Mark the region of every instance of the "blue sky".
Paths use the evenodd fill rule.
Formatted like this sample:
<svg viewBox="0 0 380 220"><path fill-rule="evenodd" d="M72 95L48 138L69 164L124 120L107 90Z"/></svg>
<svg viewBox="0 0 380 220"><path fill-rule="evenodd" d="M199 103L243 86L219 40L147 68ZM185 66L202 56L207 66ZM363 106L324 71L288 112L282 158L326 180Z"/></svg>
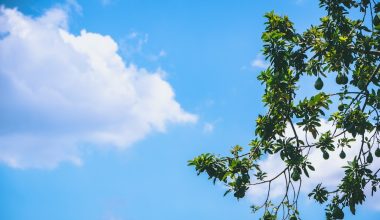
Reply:
<svg viewBox="0 0 380 220"><path fill-rule="evenodd" d="M317 1L307 0L265 1L174 1L122 0L84 1L40 1L4 0L0 15L0 53L1 101L0 108L3 113L0 117L0 219L14 220L29 219L47 220L56 219L132 220L173 219L258 219L248 208L255 200L255 193L240 201L228 196L223 198L224 188L218 185L214 186L205 176L198 177L193 169L186 166L188 160L201 153L208 152L226 154L234 144L246 145L253 137L254 121L258 114L265 111L260 101L263 89L255 78L265 64L260 56L261 42L260 37L264 27L264 13L272 10L290 16L299 30L305 29L322 14ZM323 219L323 207L301 196L302 219ZM373 205L359 208L358 218L375 219L379 215L378 200L372 200ZM349 219L356 219L347 213Z"/></svg>

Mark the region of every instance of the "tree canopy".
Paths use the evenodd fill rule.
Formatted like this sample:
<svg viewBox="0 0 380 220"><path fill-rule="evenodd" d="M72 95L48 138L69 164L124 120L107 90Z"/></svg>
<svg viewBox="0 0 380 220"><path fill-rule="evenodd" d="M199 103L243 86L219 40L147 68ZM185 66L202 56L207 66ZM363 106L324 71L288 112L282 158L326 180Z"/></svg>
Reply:
<svg viewBox="0 0 380 220"><path fill-rule="evenodd" d="M380 157L380 44L380 2L372 0L320 0L319 7L323 8L326 14L317 25L313 25L302 33L298 33L290 19L272 12L266 14L265 31L262 35L263 45L263 54L270 64L268 68L260 73L258 78L265 88L262 101L267 113L257 116L254 139L246 147L234 146L229 156L220 156L209 153L203 154L189 161L189 165L194 166L198 174L207 173L210 179L224 183L228 188L225 194L232 193L237 199L245 197L247 190L260 185L266 185L267 195L264 203L251 206L253 211L263 210L262 219L299 219L301 210L298 209L298 201L303 179L313 175L315 168L310 159L310 152L319 151L319 156L326 160L333 154L338 154L341 160L347 160L346 166L340 168L343 177L335 188L324 187L323 178L307 196L326 206L326 219L343 219L345 208L355 215L357 206L365 202L366 198L374 194L380 188L379 164L375 164L376 157ZM260 161L267 159L268 155L279 155L285 168L269 178L265 170L261 169ZM271 197L271 184L280 178L285 179L283 195L278 199ZM321 131L321 120L326 120L333 126L327 131ZM307 89L315 94L305 97L299 93L302 88ZM352 158L346 157L346 152L350 149L356 153ZM314 78L314 85L304 83L306 78ZM334 82L334 86L324 86L327 81ZM291 133L285 133L285 129L291 129ZM361 143L354 146L354 142Z"/></svg>

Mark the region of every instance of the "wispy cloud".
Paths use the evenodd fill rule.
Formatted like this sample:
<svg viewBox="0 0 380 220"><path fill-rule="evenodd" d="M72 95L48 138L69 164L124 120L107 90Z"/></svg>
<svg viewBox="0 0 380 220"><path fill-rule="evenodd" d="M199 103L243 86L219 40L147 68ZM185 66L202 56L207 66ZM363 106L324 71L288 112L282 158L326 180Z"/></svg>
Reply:
<svg viewBox="0 0 380 220"><path fill-rule="evenodd" d="M197 116L184 111L175 99L175 95L171 85L162 78L164 71L158 70L150 72L134 65L126 65L121 57L117 54L118 44L109 36L82 30L79 35L72 35L67 28L67 16L64 10L58 9L49 10L43 16L35 18L28 17L13 9L0 8L0 33L7 33L0 41L0 76L1 80L0 95L0 123L0 161L16 168L38 167L51 168L56 166L61 162L66 161L76 164L81 164L81 146L106 146L124 149L153 131L165 131L167 123L189 123L197 121Z"/></svg>
<svg viewBox="0 0 380 220"><path fill-rule="evenodd" d="M165 57L167 54L168 53L164 50L160 50L159 54L157 55L160 57Z"/></svg>
<svg viewBox="0 0 380 220"><path fill-rule="evenodd" d="M265 61L264 57L262 55L258 55L251 61L251 65L253 68L257 68L264 69L268 67L269 67L269 63Z"/></svg>
<svg viewBox="0 0 380 220"><path fill-rule="evenodd" d="M295 0L295 4L300 5L304 3L305 3L306 0Z"/></svg>
<svg viewBox="0 0 380 220"><path fill-rule="evenodd" d="M106 6L112 3L112 0L100 0L101 4L104 6Z"/></svg>
<svg viewBox="0 0 380 220"><path fill-rule="evenodd" d="M149 40L149 35L145 33L135 32L137 31L132 31L124 37L119 41L119 48L122 54L123 55L128 58L134 58L137 56L141 57L149 61L157 61L162 58L167 56L167 52L165 50L161 49L161 50L157 52L153 52L148 49L145 48Z"/></svg>
<svg viewBox="0 0 380 220"><path fill-rule="evenodd" d="M207 133L205 134L212 133L214 130L214 124L209 122L205 122L207 123L204 123L203 128L203 133Z"/></svg>
<svg viewBox="0 0 380 220"><path fill-rule="evenodd" d="M66 0L66 5L62 6L67 10L65 11L75 10L73 11L79 14L82 14L82 8L80 4L75 0Z"/></svg>
<svg viewBox="0 0 380 220"><path fill-rule="evenodd" d="M141 53L145 44L147 44L149 39L149 35L145 33L139 33L135 31L131 31L126 37L121 39L120 42L120 48L122 51L123 52L128 55L131 56L137 53Z"/></svg>

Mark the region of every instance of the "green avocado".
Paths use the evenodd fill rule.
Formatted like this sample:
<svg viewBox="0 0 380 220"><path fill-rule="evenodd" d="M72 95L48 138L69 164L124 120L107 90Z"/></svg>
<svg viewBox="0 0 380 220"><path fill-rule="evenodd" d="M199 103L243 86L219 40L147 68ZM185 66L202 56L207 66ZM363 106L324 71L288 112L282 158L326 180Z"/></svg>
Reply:
<svg viewBox="0 0 380 220"><path fill-rule="evenodd" d="M320 90L323 88L323 82L321 78L319 76L314 85L315 89Z"/></svg>
<svg viewBox="0 0 380 220"><path fill-rule="evenodd" d="M329 153L325 151L323 153L323 158L326 160L330 159L329 158Z"/></svg>
<svg viewBox="0 0 380 220"><path fill-rule="evenodd" d="M338 108L339 111L343 111L344 109L344 104L343 103L339 105Z"/></svg>
<svg viewBox="0 0 380 220"><path fill-rule="evenodd" d="M370 151L367 157L367 161L368 163L372 163L373 161L373 157L371 152Z"/></svg>
<svg viewBox="0 0 380 220"><path fill-rule="evenodd" d="M378 31L380 28L380 13L377 13L373 20L373 24Z"/></svg>
<svg viewBox="0 0 380 220"><path fill-rule="evenodd" d="M297 171L293 171L293 173L291 175L292 180L294 181L298 181L300 179L300 175Z"/></svg>
<svg viewBox="0 0 380 220"><path fill-rule="evenodd" d="M375 151L375 155L376 157L380 157L380 148L377 148Z"/></svg>
<svg viewBox="0 0 380 220"><path fill-rule="evenodd" d="M348 83L348 78L345 74L341 74L341 73L337 75L336 79L336 83L340 85L344 85Z"/></svg>
<svg viewBox="0 0 380 220"><path fill-rule="evenodd" d="M342 150L339 155L341 159L345 159L346 155L346 153Z"/></svg>

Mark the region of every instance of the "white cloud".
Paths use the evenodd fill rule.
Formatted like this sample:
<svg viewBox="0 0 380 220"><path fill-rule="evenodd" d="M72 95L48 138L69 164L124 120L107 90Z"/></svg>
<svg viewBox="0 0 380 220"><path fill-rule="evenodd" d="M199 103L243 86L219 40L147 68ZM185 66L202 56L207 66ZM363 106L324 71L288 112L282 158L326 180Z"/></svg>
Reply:
<svg viewBox="0 0 380 220"><path fill-rule="evenodd" d="M146 58L150 61L157 61L162 58L166 56L167 55L166 51L162 50L160 50L158 54L154 54L146 55Z"/></svg>
<svg viewBox="0 0 380 220"><path fill-rule="evenodd" d="M330 153L330 157L327 161L323 159L320 149L311 149L309 156L309 160L315 168L315 171L309 171L310 179L303 175L301 192L307 195L317 184L321 183L330 190L334 189L340 182L344 175L343 166L347 165L347 161L351 160L359 153L360 147L360 141L358 138L357 141L351 143L352 148L345 148L346 158L342 160L339 156L340 148L334 152ZM273 177L285 168L284 163L278 154L274 155L271 155L260 163L262 169L267 172L269 178ZM264 199L266 196L268 184L261 184L253 187L249 189L249 198L257 203L257 199ZM271 196L274 198L278 198L283 195L285 188L285 179L282 177L273 182L271 186ZM380 195L374 193L374 197L368 197L368 205L373 208L380 210L380 203L374 201L380 201ZM332 123L322 120L321 123L320 134L329 131L327 130L333 131ZM300 138L305 141L304 131L299 126L296 130ZM293 132L289 125L285 132L285 136L292 137ZM380 167L380 161L375 158L373 164L371 165L374 169ZM315 141L312 136L308 134L309 143L314 143Z"/></svg>
<svg viewBox="0 0 380 220"><path fill-rule="evenodd" d="M137 32L133 31L134 32L129 33L127 37L130 39L132 39L136 38L139 34Z"/></svg>
<svg viewBox="0 0 380 220"><path fill-rule="evenodd" d="M38 167L43 168L52 168L65 161L81 165L81 146L111 146L122 149L143 138L152 131L164 131L167 123L187 123L197 121L197 116L184 111L175 99L175 95L171 85L162 78L165 73L161 70L149 72L132 64L126 65L117 52L119 46L111 37L83 30L76 36L67 31L67 14L59 9L51 9L42 16L35 18L28 17L15 10L2 7L0 11L0 85L0 161L10 166L18 168Z"/></svg>
<svg viewBox="0 0 380 220"><path fill-rule="evenodd" d="M257 55L256 58L251 61L251 65L253 68L257 68L264 69L268 67L269 67L269 63L267 63L264 59L262 55Z"/></svg>
<svg viewBox="0 0 380 220"><path fill-rule="evenodd" d="M75 0L66 0L66 2L62 7L67 11L74 10L76 13L81 14L82 14L82 8L79 3Z"/></svg>
<svg viewBox="0 0 380 220"><path fill-rule="evenodd" d="M143 50L145 45L147 44L149 39L149 35L145 33L141 33L134 31L132 31L126 36L122 38L119 42L119 49L122 54L128 57L131 57L135 55L140 55L144 54Z"/></svg>
<svg viewBox="0 0 380 220"><path fill-rule="evenodd" d="M164 50L160 50L159 54L157 55L160 57L165 57L167 54L168 53Z"/></svg>
<svg viewBox="0 0 380 220"><path fill-rule="evenodd" d="M132 31L124 37L119 40L119 49L122 55L128 58L134 58L138 56L150 62L156 62L163 58L167 56L167 52L166 51L162 49L157 52L158 51L151 51L148 46L147 48L146 45L148 44L149 36L148 34L134 31Z"/></svg>
<svg viewBox="0 0 380 220"><path fill-rule="evenodd" d="M205 124L204 122L203 129L203 133L212 133L214 130L214 124L207 122Z"/></svg>
<svg viewBox="0 0 380 220"><path fill-rule="evenodd" d="M111 4L112 0L101 0L101 4L104 6L106 6L110 4Z"/></svg>

